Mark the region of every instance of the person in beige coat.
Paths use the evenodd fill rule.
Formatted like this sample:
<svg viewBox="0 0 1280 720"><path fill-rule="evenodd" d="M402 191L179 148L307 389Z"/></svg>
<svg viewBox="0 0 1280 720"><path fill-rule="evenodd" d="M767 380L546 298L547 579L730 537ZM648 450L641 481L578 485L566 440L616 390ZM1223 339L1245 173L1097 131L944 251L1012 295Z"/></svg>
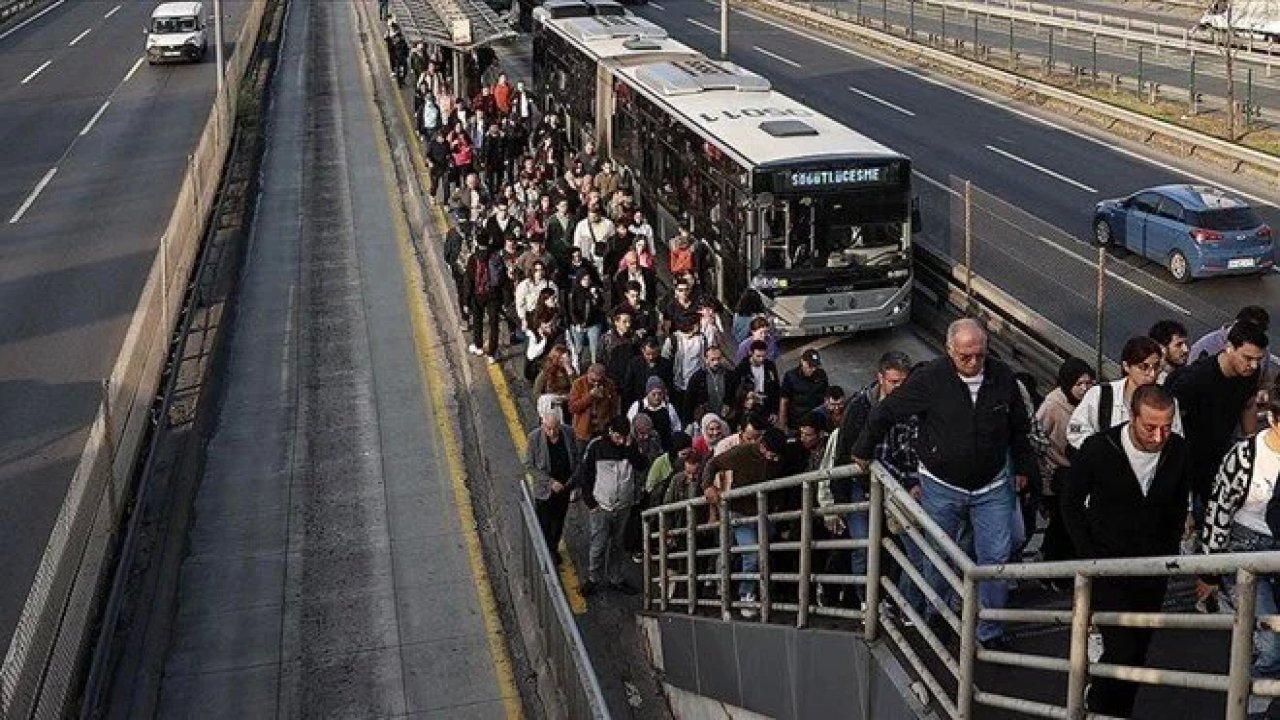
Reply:
<svg viewBox="0 0 1280 720"><path fill-rule="evenodd" d="M1048 394L1035 414L1049 441L1041 475L1044 479L1044 493L1046 500L1043 504L1049 519L1042 547L1043 560L1047 561L1071 559L1074 555L1071 542L1060 517L1058 498L1067 470L1070 466L1068 430L1072 414L1096 379L1094 371L1084 360L1072 357L1066 360L1059 369L1056 388Z"/></svg>

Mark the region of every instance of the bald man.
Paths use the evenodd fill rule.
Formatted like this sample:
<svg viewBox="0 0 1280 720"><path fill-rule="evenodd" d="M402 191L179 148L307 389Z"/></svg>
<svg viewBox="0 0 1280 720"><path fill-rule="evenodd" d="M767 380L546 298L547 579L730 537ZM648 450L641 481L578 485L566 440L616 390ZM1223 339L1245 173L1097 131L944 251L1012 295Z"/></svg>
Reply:
<svg viewBox="0 0 1280 720"><path fill-rule="evenodd" d="M876 407L852 450L856 462L866 465L876 446L894 424L916 416L920 427L915 449L920 462L921 506L949 537L957 539L965 527L972 528L974 560L981 565L1006 563L1012 551L1015 495L1036 471L1036 461L1029 441L1030 419L1012 370L1001 361L989 357L986 329L970 318L953 322L947 332L946 354L913 371L904 384ZM1004 582L983 582L979 597L984 608L1004 608L1008 590ZM977 639L988 648L1003 646L1003 625L992 621L980 621ZM950 594L943 579L930 563L924 563L925 578L944 600ZM908 594L917 609L934 613L914 586Z"/></svg>

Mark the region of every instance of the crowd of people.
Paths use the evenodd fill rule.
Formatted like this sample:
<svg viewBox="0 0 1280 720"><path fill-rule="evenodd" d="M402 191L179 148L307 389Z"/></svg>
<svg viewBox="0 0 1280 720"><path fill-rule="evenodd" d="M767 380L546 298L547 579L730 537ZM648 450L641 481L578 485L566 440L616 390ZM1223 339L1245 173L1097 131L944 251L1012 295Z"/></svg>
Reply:
<svg viewBox="0 0 1280 720"><path fill-rule="evenodd" d="M394 73L413 82L416 124L429 170L432 202L445 205L455 222L446 246L474 354L492 364L513 353L536 401L539 423L529 434L526 464L544 537L556 560L572 498L580 498L589 515L588 568L584 596L608 589L634 595L623 568L641 551L640 509L703 495L714 513L724 491L810 470L853 464L856 476L818 485L819 508L867 499L869 463L877 459L918 501L923 511L983 565L1019 561L1030 535L1043 526L1039 557L1046 560L1274 549L1280 509L1273 497L1280 468L1280 392L1271 392L1266 310L1245 307L1233 322L1194 342L1179 322L1163 320L1123 346L1120 378L1105 383L1083 359L1066 359L1049 394L1041 398L1035 381L990 355L985 328L971 319L952 324L943 356L919 363L899 351L883 355L870 384L851 393L829 382L819 351L804 348L795 367L779 369L776 335L759 296L748 290L729 311L711 290L712 249L685 225L668 239L655 234L653 209L641 206L631 176L619 172L589 141L577 146L552 108L538 109L524 85L501 75L468 98L450 89L445 60L421 44L409 48L393 26L387 37ZM1095 580L1093 609L1140 612L1159 610L1167 590L1164 578ZM1152 631L1106 626L1090 640L1092 661L1142 666ZM926 593L902 575L904 594L920 618L938 615L926 594L956 602L939 571L908 543L905 548L934 592ZM1137 685L1100 676L1089 690L1090 709L1121 717L1132 713ZM867 514L824 515L818 537L866 539ZM815 568L865 575L868 551L816 552ZM1280 641L1264 632L1254 669L1257 677L1280 678ZM856 607L864 601L859 585L817 586L818 603ZM759 583L748 578L733 587L743 617L755 616ZM1005 607L1008 584L992 581L979 586L983 608ZM983 619L977 639L990 649L1007 643L1003 623ZM1258 583L1258 612L1277 612L1276 586L1266 577ZM1209 611L1220 596L1218 577L1198 580L1197 595ZM755 500L737 498L722 507L734 519L756 515ZM734 544L757 545L757 523L733 524ZM770 512L800 509L799 492L773 497ZM774 539L797 539L798 521L772 523ZM756 572L757 553L739 553L742 573ZM769 558L775 572L784 572L794 553ZM795 590L772 589L775 601Z"/></svg>

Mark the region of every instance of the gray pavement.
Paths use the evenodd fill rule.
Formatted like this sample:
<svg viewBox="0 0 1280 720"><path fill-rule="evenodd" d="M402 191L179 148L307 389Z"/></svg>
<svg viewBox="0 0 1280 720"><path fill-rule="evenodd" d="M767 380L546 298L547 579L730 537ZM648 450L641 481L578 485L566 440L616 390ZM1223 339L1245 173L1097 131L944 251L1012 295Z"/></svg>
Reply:
<svg viewBox="0 0 1280 720"><path fill-rule="evenodd" d="M226 390L199 493L161 691L161 717L241 718L384 717L500 717L519 710L519 700L490 644L502 640L486 622L465 535L455 505L446 448L425 393L400 258L372 110L362 78L352 3L294 3L289 12L283 56L276 80L262 195L231 340Z"/></svg>
<svg viewBox="0 0 1280 720"><path fill-rule="evenodd" d="M101 380L109 374L173 205L187 159L207 118L214 92L213 64L131 68L142 58L144 28L152 3L88 0L65 3L0 40L0 287L0 458L0 578L0 649L7 646L99 402ZM226 0L227 34L233 38L243 23L245 0ZM45 175L56 166L57 172L16 222L10 222Z"/></svg>

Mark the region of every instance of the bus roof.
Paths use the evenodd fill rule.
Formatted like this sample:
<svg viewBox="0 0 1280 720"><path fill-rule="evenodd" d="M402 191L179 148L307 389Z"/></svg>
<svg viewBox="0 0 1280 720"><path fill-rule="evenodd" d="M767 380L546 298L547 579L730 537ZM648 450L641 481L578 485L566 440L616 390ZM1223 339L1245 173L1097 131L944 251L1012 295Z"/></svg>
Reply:
<svg viewBox="0 0 1280 720"><path fill-rule="evenodd" d="M773 89L768 80L734 64L704 58L695 62L670 60L614 69L621 75L671 112L680 116L701 134L723 145L753 167L797 165L853 156L863 158L901 158L901 154L873 140Z"/></svg>
<svg viewBox="0 0 1280 720"><path fill-rule="evenodd" d="M553 18L544 13L539 20L552 27L668 112L682 119L700 134L727 149L741 163L748 167L800 165L847 158L900 158L904 156L773 89L767 79L729 62L710 60L697 51L669 37L664 28L636 15ZM558 6L572 6L575 0L554 0Z"/></svg>

